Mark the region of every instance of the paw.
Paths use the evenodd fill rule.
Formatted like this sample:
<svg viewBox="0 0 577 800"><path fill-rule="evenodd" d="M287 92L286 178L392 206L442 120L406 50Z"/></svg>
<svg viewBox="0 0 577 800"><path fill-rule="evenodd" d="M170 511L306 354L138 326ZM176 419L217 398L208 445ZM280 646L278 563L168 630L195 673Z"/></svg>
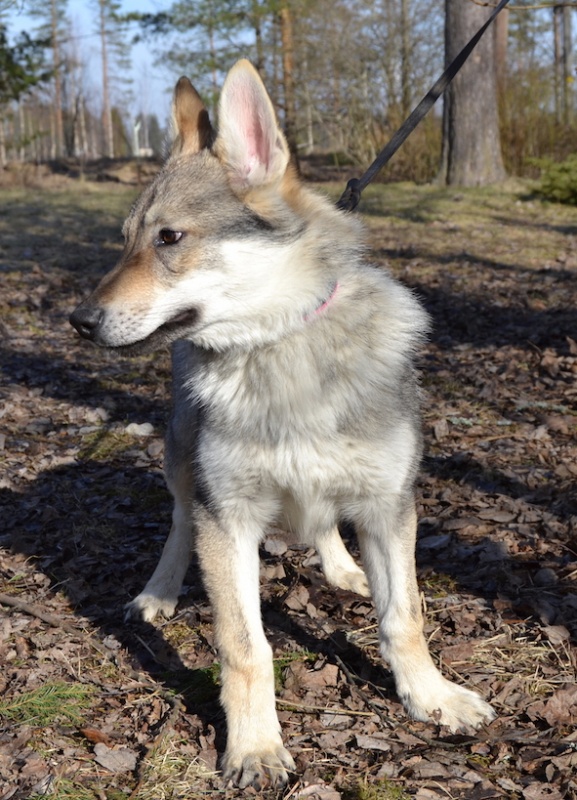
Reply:
<svg viewBox="0 0 577 800"><path fill-rule="evenodd" d="M491 706L482 699L479 695L472 691L442 678L442 682L433 687L429 686L425 697L413 695L408 697L403 701L409 713L416 719L427 722L431 721L449 728L451 732L455 732L479 728L482 724L491 722L497 716Z"/></svg>
<svg viewBox="0 0 577 800"><path fill-rule="evenodd" d="M365 597L370 597L371 595L367 579L363 570L359 566L354 569L339 569L334 571L330 576L326 576L330 584L344 590L350 591Z"/></svg>
<svg viewBox="0 0 577 800"><path fill-rule="evenodd" d="M173 617L177 603L177 598L158 597L152 594L143 592L125 606L125 620L142 620L146 622L151 622L159 615L168 618Z"/></svg>
<svg viewBox="0 0 577 800"><path fill-rule="evenodd" d="M258 791L266 787L275 788L281 788L286 785L289 779L288 773L295 771L295 765L290 753L281 745L269 748L264 748L257 752L246 753L226 752L223 760L222 771L226 784L230 782L242 789L252 786Z"/></svg>

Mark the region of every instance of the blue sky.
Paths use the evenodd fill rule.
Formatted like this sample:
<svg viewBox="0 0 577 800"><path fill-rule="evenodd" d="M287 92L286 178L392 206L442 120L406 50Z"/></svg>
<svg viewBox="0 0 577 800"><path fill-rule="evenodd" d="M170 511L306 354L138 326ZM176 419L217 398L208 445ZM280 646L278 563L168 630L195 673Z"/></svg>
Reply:
<svg viewBox="0 0 577 800"><path fill-rule="evenodd" d="M135 99L131 112L133 116L141 110L147 113L156 113L163 126L169 112L173 85L178 77L155 63L155 56L152 43L140 43L132 48L132 89ZM88 65L88 75L93 81L93 92L100 94L100 69L99 36L95 33L96 19L95 3L85 0L69 0L67 14L72 22L73 33L77 36L81 55ZM22 0L0 0L0 15L3 21L8 24L9 36L14 36L22 29L32 33L39 24L39 20L24 13ZM154 13L166 10L172 5L172 0L121 0L121 10L125 12L138 11L146 13ZM134 32L138 31L135 25Z"/></svg>

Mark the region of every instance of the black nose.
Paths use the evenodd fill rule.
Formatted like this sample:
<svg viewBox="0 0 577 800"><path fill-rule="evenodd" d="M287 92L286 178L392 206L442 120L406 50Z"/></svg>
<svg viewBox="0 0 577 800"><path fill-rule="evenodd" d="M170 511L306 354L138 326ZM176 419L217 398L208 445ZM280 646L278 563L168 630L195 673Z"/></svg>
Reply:
<svg viewBox="0 0 577 800"><path fill-rule="evenodd" d="M82 304L69 316L70 324L74 327L81 336L86 339L93 340L101 323L104 316L104 311L100 308L96 306L86 306Z"/></svg>

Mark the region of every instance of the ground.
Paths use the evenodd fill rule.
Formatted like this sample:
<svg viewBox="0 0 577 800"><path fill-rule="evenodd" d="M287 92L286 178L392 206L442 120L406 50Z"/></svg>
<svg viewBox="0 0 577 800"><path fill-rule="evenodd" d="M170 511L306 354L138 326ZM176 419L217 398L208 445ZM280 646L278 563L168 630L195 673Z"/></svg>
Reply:
<svg viewBox="0 0 577 800"><path fill-rule="evenodd" d="M396 697L391 677L378 655L374 609L369 600L325 586L313 551L287 550L271 539L262 550L263 618L274 650L280 720L298 771L284 797L325 800L460 799L558 800L577 797L577 687L575 679L577 615L577 209L542 203L523 185L462 192L394 184L368 189L362 207L374 260L414 288L432 315L433 331L419 358L424 396L425 457L418 486L419 536L417 560L431 650L447 676L477 690L496 707L498 719L475 735L458 735L407 719ZM161 473L169 374L166 354L127 360L82 343L67 323L68 314L120 253L120 225L137 191L131 187L57 177L40 185L0 189L0 338L2 378L0 395L0 800L97 800L238 797L243 793L223 786L217 770L225 733L218 697L218 657L214 649L210 610L195 566L191 568L175 618L153 624L124 623L123 608L151 575L169 527L170 504ZM325 186L336 198L343 186Z"/></svg>

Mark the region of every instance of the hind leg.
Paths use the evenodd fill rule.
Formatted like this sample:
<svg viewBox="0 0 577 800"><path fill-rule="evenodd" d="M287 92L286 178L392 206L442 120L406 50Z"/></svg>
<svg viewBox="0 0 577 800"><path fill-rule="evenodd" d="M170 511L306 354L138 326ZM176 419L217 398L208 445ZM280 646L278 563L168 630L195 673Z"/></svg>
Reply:
<svg viewBox="0 0 577 800"><path fill-rule="evenodd" d="M366 597L370 596L369 587L365 573L355 562L346 548L337 527L333 527L328 533L316 537L314 544L320 558L323 572L328 583L333 586L359 594Z"/></svg>
<svg viewBox="0 0 577 800"><path fill-rule="evenodd" d="M193 489L193 478L186 464L175 469L167 483L174 499L171 530L162 552L161 558L153 574L141 593L126 606L126 618L141 619L150 623L158 614L168 618L174 614L181 589L191 559L194 541L190 512L190 505Z"/></svg>
<svg viewBox="0 0 577 800"><path fill-rule="evenodd" d="M390 665L395 678L398 695L408 712L416 719L446 725L453 731L465 728L477 727L495 716L491 707L475 693L445 679L433 663L424 637L422 612L417 585L414 554L416 535L416 516L412 497L393 499L388 508L379 503L380 508L374 508L364 515L363 525L358 525L359 539L364 563L378 614L381 653Z"/></svg>

